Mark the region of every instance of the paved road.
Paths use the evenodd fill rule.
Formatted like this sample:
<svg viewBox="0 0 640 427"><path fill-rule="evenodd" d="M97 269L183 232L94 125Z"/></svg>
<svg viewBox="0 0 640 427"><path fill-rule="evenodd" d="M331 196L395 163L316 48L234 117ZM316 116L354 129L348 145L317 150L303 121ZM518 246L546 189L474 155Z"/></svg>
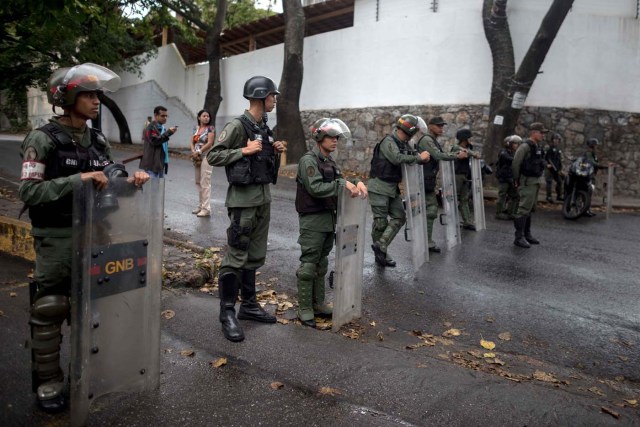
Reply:
<svg viewBox="0 0 640 427"><path fill-rule="evenodd" d="M268 414L272 422L280 412L283 425L317 418L317 424L344 424L352 416L356 425L370 424L373 416L367 407L380 413L373 424L474 425L493 420L498 424L552 425L556 424L599 425L614 419L600 412L602 406L613 407L622 414L622 425L640 424L637 409L614 407L640 397L640 293L637 243L640 239L638 213L615 214L607 221L603 216L571 222L563 220L558 209L541 209L534 217L533 231L543 244L526 251L513 247L513 225L492 220L492 206L487 206L487 231L463 233L463 245L433 257L430 263L414 276L410 265L409 246L398 237L391 247L399 268L382 270L375 266L370 251L365 255L364 316L353 328L361 340L351 341L333 333L305 330L292 325L247 327L247 342L236 346L223 340L215 319L216 299L196 293L166 293L163 305L177 310L177 321L164 323L163 348L198 347L200 357L187 362L174 353L164 354L163 363L168 372L159 396L140 398L142 412L120 402L123 412L107 413L98 409L97 418L106 425L121 415L137 424L160 419L187 420L197 423L224 424L256 423L251 407ZM222 169L214 169L213 218L201 219L189 214L197 199L189 161L172 159L166 186L165 227L200 246L222 246L227 222L223 204L226 185ZM262 270L263 277L278 277L277 291L295 296L295 270L298 264L297 219L293 209L294 181L282 177L273 192L272 219L267 264ZM257 393L258 400L239 395L238 412L230 414L216 404L202 404L212 398L223 399L208 388L225 387L232 393ZM274 397L264 390L270 380L284 378L290 404L275 411L269 404ZM208 378L207 359L222 355L231 357L233 368ZM326 384L346 390L346 397L317 398L316 389ZM16 144L0 142L0 174L13 181L4 161ZM479 339L495 341L497 361L486 363ZM410 350L405 347L420 342L416 334L434 334L436 344ZM204 383L193 387L202 399L188 395L193 378ZM462 334L444 339L440 334L454 327ZM173 403L166 393L177 389L181 401ZM173 405L177 412L171 416L160 405ZM536 386L525 386L537 370ZM311 418L301 417L297 409L308 410ZM509 332L511 340L500 340L498 334ZM436 228L436 237L442 242L442 228ZM116 151L116 160L131 154ZM506 377L521 381L516 388ZM248 382L244 388L234 382ZM182 380L179 367L186 370Z"/></svg>

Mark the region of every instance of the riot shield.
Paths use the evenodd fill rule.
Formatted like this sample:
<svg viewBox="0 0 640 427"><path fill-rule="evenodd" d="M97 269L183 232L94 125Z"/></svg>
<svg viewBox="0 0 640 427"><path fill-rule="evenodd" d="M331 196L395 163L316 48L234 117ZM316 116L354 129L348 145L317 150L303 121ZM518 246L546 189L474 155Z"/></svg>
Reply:
<svg viewBox="0 0 640 427"><path fill-rule="evenodd" d="M440 223L445 226L445 232L446 236L447 248L450 249L461 242L459 218L454 167L453 162L445 161L440 161L440 166L442 185L442 200L444 213L440 215Z"/></svg>
<svg viewBox="0 0 640 427"><path fill-rule="evenodd" d="M356 318L361 316L363 266L364 262L365 234L365 222L368 205L365 199L359 198L352 198L347 190L343 188L338 197L338 204L336 228L336 241L334 287L334 301L332 319L332 331L336 331L343 325Z"/></svg>
<svg viewBox="0 0 640 427"><path fill-rule="evenodd" d="M606 219L608 219L612 211L613 198L614 188L614 178L615 166L608 166L607 182L605 183L606 187Z"/></svg>
<svg viewBox="0 0 640 427"><path fill-rule="evenodd" d="M164 179L152 179L139 190L123 178L110 179L106 190L95 191L91 182L78 184L74 187L73 238L73 268L71 322L71 365L70 369L71 425L86 425L90 404L99 396L113 392L137 392L150 390L159 387L160 339L160 305L162 274L162 242L164 199Z"/></svg>
<svg viewBox="0 0 640 427"><path fill-rule="evenodd" d="M402 164L402 169L404 188L404 204L407 220L405 230L405 240L412 242L412 259L414 271L418 271L429 259L428 250L428 239L425 208L423 169L421 165L412 165Z"/></svg>
<svg viewBox="0 0 640 427"><path fill-rule="evenodd" d="M474 216L475 227L478 231L486 229L483 189L481 166L480 159L473 157L471 159L472 188L471 186L473 200Z"/></svg>

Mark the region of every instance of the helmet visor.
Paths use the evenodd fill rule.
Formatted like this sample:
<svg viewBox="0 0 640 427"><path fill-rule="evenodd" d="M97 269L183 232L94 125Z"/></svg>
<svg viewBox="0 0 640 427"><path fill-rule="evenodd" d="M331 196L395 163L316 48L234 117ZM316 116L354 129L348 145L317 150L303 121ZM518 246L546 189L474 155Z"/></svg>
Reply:
<svg viewBox="0 0 640 427"><path fill-rule="evenodd" d="M324 122L320 125L319 130L322 134L333 137L337 137L341 143L347 143L351 141L351 133L348 127L342 120L333 118Z"/></svg>
<svg viewBox="0 0 640 427"><path fill-rule="evenodd" d="M67 91L75 90L78 91L95 91L100 90L110 92L114 92L119 89L121 82L120 77L112 71L99 65L90 63L85 63L71 68L66 74L62 84L67 86Z"/></svg>

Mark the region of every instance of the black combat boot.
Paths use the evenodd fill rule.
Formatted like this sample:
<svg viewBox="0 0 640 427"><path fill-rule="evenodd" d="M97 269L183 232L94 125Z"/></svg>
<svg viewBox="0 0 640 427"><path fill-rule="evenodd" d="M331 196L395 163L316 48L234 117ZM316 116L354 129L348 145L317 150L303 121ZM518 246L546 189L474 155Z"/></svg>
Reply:
<svg viewBox="0 0 640 427"><path fill-rule="evenodd" d="M256 300L256 270L242 270L241 289L241 295L242 301L237 318L243 320L251 320L266 323L276 323L276 317L266 312Z"/></svg>
<svg viewBox="0 0 640 427"><path fill-rule="evenodd" d="M244 340L244 334L237 320L234 307L238 296L238 279L236 273L231 271L227 271L220 274L219 279L220 311L219 319L222 325L222 329L225 337L230 341L237 342Z"/></svg>
<svg viewBox="0 0 640 427"><path fill-rule="evenodd" d="M527 218L523 216L515 219L514 220L515 234L515 238L514 245L524 248L530 248L530 245L524 237L524 230L526 219Z"/></svg>
<svg viewBox="0 0 640 427"><path fill-rule="evenodd" d="M526 218L524 230L524 236L527 242L531 244L539 244L540 242L531 235L531 215L528 215Z"/></svg>

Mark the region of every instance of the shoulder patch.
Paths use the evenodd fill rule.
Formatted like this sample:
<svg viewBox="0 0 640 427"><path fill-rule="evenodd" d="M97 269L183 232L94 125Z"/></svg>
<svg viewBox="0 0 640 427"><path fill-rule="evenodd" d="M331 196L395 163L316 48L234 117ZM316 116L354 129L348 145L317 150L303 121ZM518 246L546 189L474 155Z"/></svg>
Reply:
<svg viewBox="0 0 640 427"><path fill-rule="evenodd" d="M306 170L306 173L308 177L313 177L315 174L315 168L312 166L308 166Z"/></svg>
<svg viewBox="0 0 640 427"><path fill-rule="evenodd" d="M34 147L30 146L31 147L28 147L24 153L23 160L26 161L32 161L37 159L37 153Z"/></svg>
<svg viewBox="0 0 640 427"><path fill-rule="evenodd" d="M218 140L218 142L222 142L226 138L227 134L226 130L223 130L220 134Z"/></svg>

